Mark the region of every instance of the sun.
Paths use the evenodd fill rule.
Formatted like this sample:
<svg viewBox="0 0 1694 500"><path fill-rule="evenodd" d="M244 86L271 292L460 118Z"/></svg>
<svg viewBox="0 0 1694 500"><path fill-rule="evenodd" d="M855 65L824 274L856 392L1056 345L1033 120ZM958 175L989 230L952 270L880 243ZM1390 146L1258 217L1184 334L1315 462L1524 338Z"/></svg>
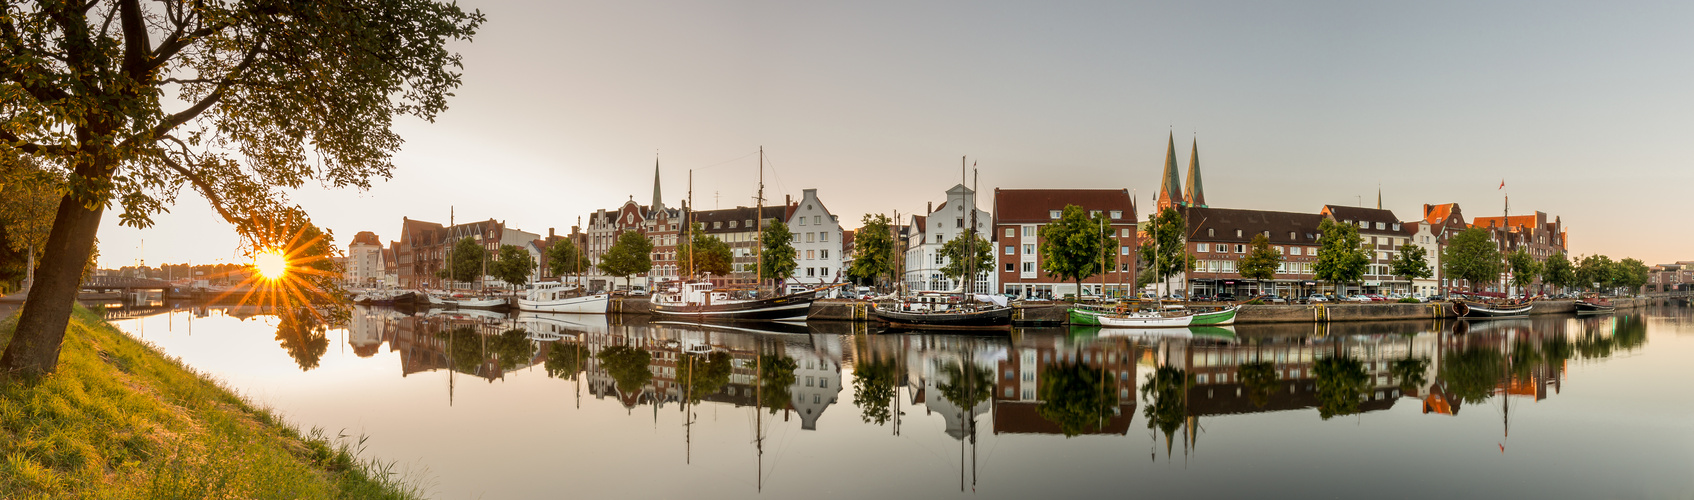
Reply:
<svg viewBox="0 0 1694 500"><path fill-rule="evenodd" d="M286 258L278 252L273 250L260 253L255 255L253 262L254 267L261 276L268 280L276 280L282 278L287 272L288 264Z"/></svg>

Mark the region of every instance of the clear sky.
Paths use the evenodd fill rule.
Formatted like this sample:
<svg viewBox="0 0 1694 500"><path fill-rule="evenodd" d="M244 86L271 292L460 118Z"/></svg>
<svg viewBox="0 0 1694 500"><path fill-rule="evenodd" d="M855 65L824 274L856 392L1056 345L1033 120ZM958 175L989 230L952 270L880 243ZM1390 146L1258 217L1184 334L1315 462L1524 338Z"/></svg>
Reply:
<svg viewBox="0 0 1694 500"><path fill-rule="evenodd" d="M1556 2L775 2L601 2L460 0L489 18L474 42L457 46L464 56L464 84L437 122L403 121L396 127L406 140L394 177L365 192L311 188L292 194L344 246L358 230L397 240L402 216L445 223L452 205L459 221L494 218L530 232L565 231L594 210L651 197L655 153L661 164L665 202L678 206L694 169L694 200L700 209L752 204L759 145L767 151L767 199L812 188L848 228L867 212L917 212L959 181L960 155L978 164L981 188L1130 188L1145 204L1158 185L1168 133L1176 133L1181 167L1187 168L1189 141L1197 136L1210 206L1316 212L1325 204L1373 204L1380 184L1383 203L1403 220L1420 218L1422 203L1459 202L1469 217L1500 215L1504 179L1514 214L1544 211L1568 223L1573 253L1639 258L1650 264L1694 259L1694 234L1673 223L1687 217L1694 168L1694 3ZM119 227L109 211L100 234L103 264L239 261L235 234L194 195L186 194L147 231Z"/></svg>

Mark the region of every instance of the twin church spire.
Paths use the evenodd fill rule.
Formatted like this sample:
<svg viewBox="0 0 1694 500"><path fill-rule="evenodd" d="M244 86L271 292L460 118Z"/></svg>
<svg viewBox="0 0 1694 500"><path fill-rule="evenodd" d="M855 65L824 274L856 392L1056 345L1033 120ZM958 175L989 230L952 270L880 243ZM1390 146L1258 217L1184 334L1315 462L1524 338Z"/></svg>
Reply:
<svg viewBox="0 0 1694 500"><path fill-rule="evenodd" d="M1192 206L1204 208L1207 206L1203 192L1203 185L1198 157L1197 138L1194 142L1191 154L1186 187L1186 198L1179 173L1174 150L1174 133L1169 139L1163 175L1157 198L1157 207L1160 211L1168 207L1185 207Z"/></svg>

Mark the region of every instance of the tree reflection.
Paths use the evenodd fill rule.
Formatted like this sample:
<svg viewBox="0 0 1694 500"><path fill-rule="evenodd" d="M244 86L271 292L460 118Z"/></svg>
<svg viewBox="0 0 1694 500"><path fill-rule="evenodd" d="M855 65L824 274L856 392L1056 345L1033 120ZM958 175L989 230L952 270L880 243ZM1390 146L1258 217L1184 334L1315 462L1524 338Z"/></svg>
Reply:
<svg viewBox="0 0 1694 500"><path fill-rule="evenodd" d="M698 403L705 397L719 392L729 381L733 371L732 358L727 352L715 351L708 354L688 354L679 365L677 377L679 383L687 384L690 403Z"/></svg>
<svg viewBox="0 0 1694 500"><path fill-rule="evenodd" d="M649 366L651 355L646 350L625 346L610 346L601 350L597 357L607 372L613 379L621 392L627 393L636 392L650 381L652 376Z"/></svg>
<svg viewBox="0 0 1694 500"><path fill-rule="evenodd" d="M1504 379L1504 357L1498 349L1487 347L1478 347L1447 354L1444 358L1437 376L1446 383L1447 390L1455 397L1465 403L1479 403L1487 399L1500 380Z"/></svg>
<svg viewBox="0 0 1694 500"><path fill-rule="evenodd" d="M318 366L322 356L326 353L329 342L323 316L309 307L281 308L278 314L280 320L275 337L279 344L296 362L302 371L308 371Z"/></svg>
<svg viewBox="0 0 1694 500"><path fill-rule="evenodd" d="M575 380L577 376L583 369L583 359L580 344L559 342L552 345L543 363L544 368L549 377Z"/></svg>
<svg viewBox="0 0 1694 500"><path fill-rule="evenodd" d="M512 329L501 333L489 339L488 344L489 354L493 355L502 371L510 370L527 365L534 359L535 346L528 336L528 332L523 329Z"/></svg>
<svg viewBox="0 0 1694 500"><path fill-rule="evenodd" d="M952 403L958 408L967 410L989 399L992 393L992 374L989 370L971 363L958 362L942 367L947 381L938 385L938 389L946 400Z"/></svg>
<svg viewBox="0 0 1694 500"><path fill-rule="evenodd" d="M1059 425L1063 433L1068 437L1080 434L1091 428L1098 430L1103 427L1106 418L1119 402L1117 392L1108 386L1106 375L1098 369L1076 363L1048 365L1042 372L1038 389L1041 402L1036 412L1044 418ZM990 375L984 370L983 383L989 382Z"/></svg>
<svg viewBox="0 0 1694 500"><path fill-rule="evenodd" d="M864 422L883 425L892 417L891 404L896 395L897 367L893 362L884 360L861 360L854 367L854 404L861 409L861 417Z"/></svg>
<svg viewBox="0 0 1694 500"><path fill-rule="evenodd" d="M1151 378L1141 389L1143 399L1146 403L1144 414L1148 421L1148 429L1157 428L1167 436L1167 443L1186 418L1186 384L1188 375L1185 370L1167 366L1163 366L1156 369Z"/></svg>
<svg viewBox="0 0 1694 500"><path fill-rule="evenodd" d="M1343 356L1330 356L1319 359L1315 364L1316 383L1320 418L1327 420L1334 416L1355 414L1359 412L1361 396L1367 391L1368 376L1361 361Z"/></svg>
<svg viewBox="0 0 1694 500"><path fill-rule="evenodd" d="M1414 358L1409 356L1400 360L1394 361L1390 367L1390 374L1397 383L1402 393L1409 393L1420 387L1424 386L1427 382L1427 371L1430 359L1424 358Z"/></svg>
<svg viewBox="0 0 1694 500"><path fill-rule="evenodd" d="M1279 387L1278 383L1280 378L1273 363L1268 361L1247 362L1239 365L1238 372L1250 400L1256 407L1263 408L1268 404L1269 398Z"/></svg>
<svg viewBox="0 0 1694 500"><path fill-rule="evenodd" d="M769 409L771 414L775 414L779 409L786 408L790 403L791 396L790 387L796 380L795 371L798 363L793 359L785 356L761 354L759 360L759 374L761 386L760 393L762 404Z"/></svg>
<svg viewBox="0 0 1694 500"><path fill-rule="evenodd" d="M435 334L437 338L447 341L446 348L450 369L463 373L476 373L486 357L486 352L483 341L473 328L468 326L459 326L444 332L439 332Z"/></svg>

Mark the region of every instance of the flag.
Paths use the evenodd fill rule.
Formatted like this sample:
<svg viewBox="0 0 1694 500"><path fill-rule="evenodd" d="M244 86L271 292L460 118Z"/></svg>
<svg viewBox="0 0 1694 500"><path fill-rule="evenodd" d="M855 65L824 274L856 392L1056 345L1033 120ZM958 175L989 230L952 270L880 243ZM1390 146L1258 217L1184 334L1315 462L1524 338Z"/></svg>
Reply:
<svg viewBox="0 0 1694 500"><path fill-rule="evenodd" d="M1503 179L1498 189L1504 190L1503 189L1505 183Z"/></svg>

